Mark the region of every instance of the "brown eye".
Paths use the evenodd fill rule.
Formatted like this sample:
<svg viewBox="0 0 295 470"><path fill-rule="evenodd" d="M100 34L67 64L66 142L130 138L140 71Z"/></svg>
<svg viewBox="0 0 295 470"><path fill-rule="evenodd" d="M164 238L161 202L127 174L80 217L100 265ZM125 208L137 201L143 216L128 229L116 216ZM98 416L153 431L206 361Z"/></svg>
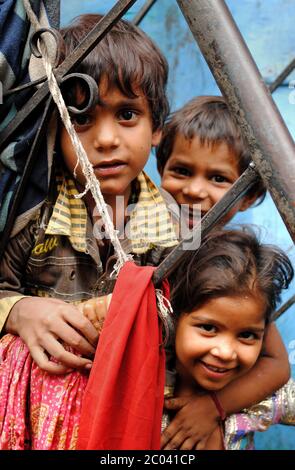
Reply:
<svg viewBox="0 0 295 470"><path fill-rule="evenodd" d="M257 337L253 332L249 331L245 331L245 332L240 333L240 337L243 339L248 340L253 340L257 338Z"/></svg>
<svg viewBox="0 0 295 470"><path fill-rule="evenodd" d="M137 118L137 114L135 111L128 109L124 109L126 110L121 110L118 116L119 120L124 121L131 121L136 119Z"/></svg>
<svg viewBox="0 0 295 470"><path fill-rule="evenodd" d="M183 167L177 167L173 168L173 171L179 175L182 176L190 176L190 174L191 174L189 170Z"/></svg>
<svg viewBox="0 0 295 470"><path fill-rule="evenodd" d="M224 176L220 175L214 175L212 178L213 181L217 183L223 183L228 181Z"/></svg>
<svg viewBox="0 0 295 470"><path fill-rule="evenodd" d="M71 119L73 124L79 127L90 125L91 121L91 116L87 114L79 114L77 115L72 115Z"/></svg>
<svg viewBox="0 0 295 470"><path fill-rule="evenodd" d="M201 324L197 325L198 327L198 328L207 333L215 333L216 331L216 327L214 325L210 324Z"/></svg>

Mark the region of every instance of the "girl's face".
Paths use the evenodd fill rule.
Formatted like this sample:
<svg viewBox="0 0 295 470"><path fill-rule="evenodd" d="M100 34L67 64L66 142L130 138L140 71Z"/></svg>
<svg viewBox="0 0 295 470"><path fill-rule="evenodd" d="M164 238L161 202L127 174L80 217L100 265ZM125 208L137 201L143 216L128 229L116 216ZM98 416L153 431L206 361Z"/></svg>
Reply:
<svg viewBox="0 0 295 470"><path fill-rule="evenodd" d="M265 326L265 302L259 297L248 295L236 297L220 297L209 301L190 313L181 315L176 330L176 346L177 370L181 378L181 384L189 387L197 385L203 389L215 391L221 389L238 377L244 374L254 366L261 351Z"/></svg>
<svg viewBox="0 0 295 470"><path fill-rule="evenodd" d="M185 204L189 206L189 227L192 228L194 220L194 216L200 212L202 217L221 199L239 177L240 173L237 156L230 150L227 144L223 142L216 146L206 145L202 145L198 137L189 140L180 135L176 135L172 152L164 168L161 183L162 187L171 194L180 206ZM222 221L223 225L227 222L240 210L244 210L253 202L245 198L237 203L235 207L228 212Z"/></svg>

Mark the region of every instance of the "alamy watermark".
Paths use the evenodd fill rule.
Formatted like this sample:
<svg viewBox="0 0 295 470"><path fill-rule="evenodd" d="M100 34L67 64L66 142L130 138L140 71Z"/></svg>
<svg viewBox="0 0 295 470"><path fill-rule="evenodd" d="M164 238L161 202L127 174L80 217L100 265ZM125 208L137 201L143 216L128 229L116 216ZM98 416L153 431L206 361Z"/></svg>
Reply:
<svg viewBox="0 0 295 470"><path fill-rule="evenodd" d="M176 202L170 202L167 206L169 217L163 217L163 207L156 204L143 206L143 205L131 204L125 207L124 200L124 196L116 196L115 207L107 206L110 217L118 234L120 240L126 239L138 245L155 244L164 244L173 237L179 240L183 241L183 250L195 250L199 248L201 243L201 205L195 204L191 206L184 204L179 206ZM97 208L93 210L93 221L94 219L93 231L94 237L99 241L110 238L106 230ZM173 226L173 232L170 231Z"/></svg>

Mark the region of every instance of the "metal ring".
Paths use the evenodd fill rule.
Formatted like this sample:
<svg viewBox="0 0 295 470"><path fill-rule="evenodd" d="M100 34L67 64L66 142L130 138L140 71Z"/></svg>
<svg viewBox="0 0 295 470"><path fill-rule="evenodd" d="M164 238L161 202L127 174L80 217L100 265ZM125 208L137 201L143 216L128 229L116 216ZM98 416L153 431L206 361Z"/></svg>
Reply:
<svg viewBox="0 0 295 470"><path fill-rule="evenodd" d="M43 39L41 38L42 34L46 33L50 33L53 37L55 39L56 47L56 53L54 62L53 67L55 67L59 64L60 56L60 46L62 41L62 37L58 30L56 30L52 28L41 28L34 32L30 38L29 43L32 54L37 58L42 58L42 54L39 47L38 42Z"/></svg>
<svg viewBox="0 0 295 470"><path fill-rule="evenodd" d="M66 83L70 80L76 80L84 83L84 87L82 88L86 90L87 101L83 108L78 108L71 105L67 105L67 109L72 113L78 115L76 114L81 114L85 113L99 102L98 86L95 80L90 76L86 74L78 73L72 73L67 75L61 80L60 84L61 90L65 87ZM86 88L85 86L86 83Z"/></svg>

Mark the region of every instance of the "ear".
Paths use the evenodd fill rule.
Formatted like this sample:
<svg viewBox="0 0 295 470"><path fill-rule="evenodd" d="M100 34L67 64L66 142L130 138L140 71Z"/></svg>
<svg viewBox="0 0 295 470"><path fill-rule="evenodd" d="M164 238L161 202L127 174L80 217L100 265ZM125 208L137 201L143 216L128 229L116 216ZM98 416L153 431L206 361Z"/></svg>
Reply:
<svg viewBox="0 0 295 470"><path fill-rule="evenodd" d="M163 130L159 129L155 131L154 131L152 135L152 146L157 146L159 144L162 137L162 131Z"/></svg>
<svg viewBox="0 0 295 470"><path fill-rule="evenodd" d="M256 195L251 195L253 196L246 196L242 199L241 204L239 211L244 211L246 210L256 201L257 197Z"/></svg>

